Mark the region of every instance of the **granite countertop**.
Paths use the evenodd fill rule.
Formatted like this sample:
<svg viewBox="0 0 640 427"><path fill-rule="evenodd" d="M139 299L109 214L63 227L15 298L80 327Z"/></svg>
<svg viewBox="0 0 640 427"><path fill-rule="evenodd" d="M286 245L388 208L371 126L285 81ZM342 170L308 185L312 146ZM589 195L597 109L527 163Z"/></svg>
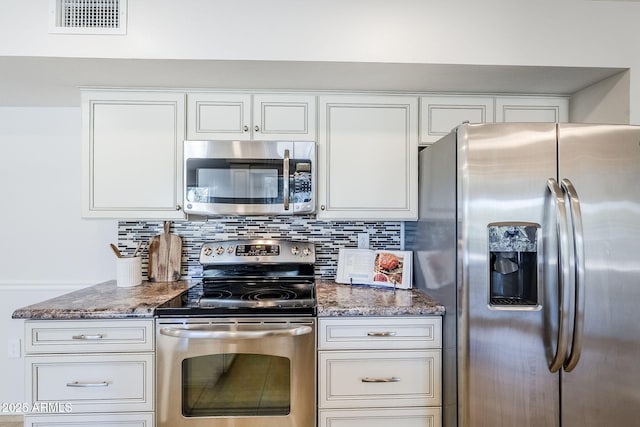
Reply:
<svg viewBox="0 0 640 427"><path fill-rule="evenodd" d="M156 308L193 286L197 285L199 281L153 282L146 282L134 287L117 287L115 281L108 281L15 310L12 317L17 319L50 320L140 318L152 318ZM406 290L397 290L364 286L341 285L331 280L316 280L319 317L340 316L430 315L444 315L444 307L427 295L416 289Z"/></svg>
<svg viewBox="0 0 640 427"><path fill-rule="evenodd" d="M409 290L384 288L356 285L344 285L328 280L317 280L316 285L318 304L318 317L343 316L378 316L411 315L444 315L445 307L426 294L416 289Z"/></svg>
<svg viewBox="0 0 640 427"><path fill-rule="evenodd" d="M15 310L12 317L18 319L46 320L53 319L101 319L124 318L150 318L154 316L155 309L160 305L197 284L197 282L182 281L170 282L144 282L140 285L132 287L117 287L116 281L112 280L65 294L61 296Z"/></svg>

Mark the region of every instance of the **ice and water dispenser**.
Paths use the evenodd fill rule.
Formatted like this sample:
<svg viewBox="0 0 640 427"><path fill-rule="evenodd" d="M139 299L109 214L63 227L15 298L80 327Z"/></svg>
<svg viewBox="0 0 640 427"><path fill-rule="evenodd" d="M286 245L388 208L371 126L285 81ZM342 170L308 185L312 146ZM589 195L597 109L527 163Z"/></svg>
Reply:
<svg viewBox="0 0 640 427"><path fill-rule="evenodd" d="M488 224L489 248L489 304L492 308L501 309L522 309L539 307L538 282L538 239L540 226L534 223L512 222L503 222Z"/></svg>

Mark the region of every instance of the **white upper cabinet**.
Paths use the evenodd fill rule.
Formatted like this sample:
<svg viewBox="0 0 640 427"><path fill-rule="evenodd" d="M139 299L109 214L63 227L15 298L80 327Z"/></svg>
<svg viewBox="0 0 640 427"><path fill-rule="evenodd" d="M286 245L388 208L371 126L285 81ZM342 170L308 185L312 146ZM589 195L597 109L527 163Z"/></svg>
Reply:
<svg viewBox="0 0 640 427"><path fill-rule="evenodd" d="M92 90L82 92L83 127L82 148L83 180L83 217L171 219L185 218L180 206L182 199L182 146L184 138L184 119L185 113L184 94L171 92L111 91Z"/></svg>
<svg viewBox="0 0 640 427"><path fill-rule="evenodd" d="M316 128L316 97L305 95L253 95L253 133L254 139L271 140L284 140L315 141L317 137Z"/></svg>
<svg viewBox="0 0 640 427"><path fill-rule="evenodd" d="M251 140L251 95L239 94L193 93L187 93L187 139L192 140L220 139L225 140Z"/></svg>
<svg viewBox="0 0 640 427"><path fill-rule="evenodd" d="M475 96L425 96L420 98L420 142L423 144L429 144L434 142L451 132L451 130L464 122L475 123L485 123L494 121L494 99L491 97Z"/></svg>
<svg viewBox="0 0 640 427"><path fill-rule="evenodd" d="M329 219L413 220L417 218L417 206L418 98L413 96L332 95L319 97L318 182L318 218Z"/></svg>
<svg viewBox="0 0 640 427"><path fill-rule="evenodd" d="M568 98L560 97L496 97L496 122L568 122L568 117L569 103Z"/></svg>
<svg viewBox="0 0 640 427"><path fill-rule="evenodd" d="M311 95L281 94L242 94L200 92L187 94L187 139L194 140L283 140L316 141L316 97Z"/></svg>
<svg viewBox="0 0 640 427"><path fill-rule="evenodd" d="M83 134L82 138L83 216L125 219L185 219L181 205L183 198L183 140L256 140L317 141L317 218L325 220L416 220L418 207L418 144L429 145L463 122L563 122L568 120L568 97L556 96L427 94L423 95L375 94L252 93L209 91L188 92L153 90L92 89L82 91Z"/></svg>
<svg viewBox="0 0 640 427"><path fill-rule="evenodd" d="M420 98L420 145L429 145L449 133L453 129L464 122L475 123L514 122L568 122L569 101L567 97L547 96L504 96L482 95L427 95Z"/></svg>

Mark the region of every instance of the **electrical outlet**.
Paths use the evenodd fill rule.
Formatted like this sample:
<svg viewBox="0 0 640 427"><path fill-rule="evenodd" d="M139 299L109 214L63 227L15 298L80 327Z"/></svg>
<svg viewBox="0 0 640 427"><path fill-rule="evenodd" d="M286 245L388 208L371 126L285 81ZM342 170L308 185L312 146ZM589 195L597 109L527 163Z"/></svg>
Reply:
<svg viewBox="0 0 640 427"><path fill-rule="evenodd" d="M367 233L360 233L357 235L358 239L358 248L361 249L369 249L369 234Z"/></svg>
<svg viewBox="0 0 640 427"><path fill-rule="evenodd" d="M10 339L8 340L8 344L7 357L10 358L20 358L21 356L21 340L19 339Z"/></svg>

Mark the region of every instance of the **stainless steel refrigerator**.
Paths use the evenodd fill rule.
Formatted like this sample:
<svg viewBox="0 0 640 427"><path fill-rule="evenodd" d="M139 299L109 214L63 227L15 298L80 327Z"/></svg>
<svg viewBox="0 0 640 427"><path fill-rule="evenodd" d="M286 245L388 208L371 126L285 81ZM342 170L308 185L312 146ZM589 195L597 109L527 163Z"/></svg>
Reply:
<svg viewBox="0 0 640 427"><path fill-rule="evenodd" d="M443 359L444 372L443 415L445 427L612 427L640 425L640 126L510 123L506 124L463 124L438 142L420 152L420 216L405 245L414 251L415 286L425 290L445 304Z"/></svg>

